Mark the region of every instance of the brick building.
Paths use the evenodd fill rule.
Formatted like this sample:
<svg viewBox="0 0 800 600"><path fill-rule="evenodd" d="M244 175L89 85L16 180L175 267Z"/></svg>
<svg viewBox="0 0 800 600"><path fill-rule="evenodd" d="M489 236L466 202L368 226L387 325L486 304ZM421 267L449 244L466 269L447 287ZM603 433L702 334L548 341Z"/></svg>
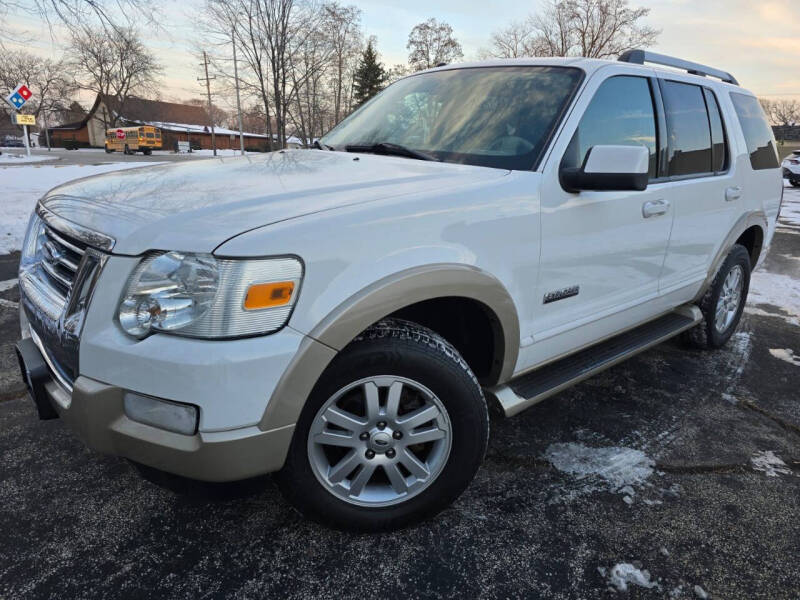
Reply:
<svg viewBox="0 0 800 600"><path fill-rule="evenodd" d="M49 129L52 146L72 145L80 147L104 147L106 130L110 125L112 114L119 114L118 126L152 125L162 130L163 150L173 150L177 141L189 141L193 146L208 149L212 149L212 138L209 118L203 106L149 100L138 98L130 98L120 107L115 100L98 95L92 107L83 119ZM239 148L239 132L221 127L215 127L216 145L218 149ZM268 138L265 134L243 133L245 149L265 151L269 149ZM301 141L295 138L288 138L287 147L301 147Z"/></svg>

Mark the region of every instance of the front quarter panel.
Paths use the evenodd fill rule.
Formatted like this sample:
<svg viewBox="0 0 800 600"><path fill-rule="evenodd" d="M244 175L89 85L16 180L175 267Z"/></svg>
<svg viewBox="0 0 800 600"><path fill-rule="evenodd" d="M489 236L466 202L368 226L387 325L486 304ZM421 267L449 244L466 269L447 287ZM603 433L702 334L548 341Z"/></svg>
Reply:
<svg viewBox="0 0 800 600"><path fill-rule="evenodd" d="M322 213L248 232L225 243L214 252L221 256L296 254L304 260L306 271L298 302L289 325L339 351L359 332L392 311L425 298L426 292L417 286L384 286L423 271L438 270L442 277L430 276L420 286L428 285L429 296L462 295L483 301L512 324L503 326L509 357L516 361L521 329L526 326L517 319L529 313L520 308L532 305L539 258L539 173L515 171L498 179L466 185L435 194L421 192L400 198ZM354 320L348 308L355 305L372 289L382 289L380 302L360 305L361 318ZM475 285L459 286L454 270L458 270ZM345 314L350 322L347 327L333 325ZM491 294L491 281L497 291ZM507 365L509 374L515 365Z"/></svg>

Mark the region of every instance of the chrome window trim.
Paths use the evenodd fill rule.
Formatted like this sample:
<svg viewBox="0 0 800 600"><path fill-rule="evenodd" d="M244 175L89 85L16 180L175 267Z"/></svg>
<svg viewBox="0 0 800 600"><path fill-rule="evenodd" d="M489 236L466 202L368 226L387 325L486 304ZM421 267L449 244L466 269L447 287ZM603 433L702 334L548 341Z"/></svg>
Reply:
<svg viewBox="0 0 800 600"><path fill-rule="evenodd" d="M55 214L38 202L36 209L36 213L45 223L53 228L90 246L103 251L110 252L113 248L115 244L114 238L68 220ZM60 196L52 196L49 198L57 198Z"/></svg>

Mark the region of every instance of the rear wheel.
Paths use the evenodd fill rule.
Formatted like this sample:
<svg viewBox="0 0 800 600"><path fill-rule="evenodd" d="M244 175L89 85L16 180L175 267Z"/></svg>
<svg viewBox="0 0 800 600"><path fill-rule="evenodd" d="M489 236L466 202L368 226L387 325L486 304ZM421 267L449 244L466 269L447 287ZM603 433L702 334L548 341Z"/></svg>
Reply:
<svg viewBox="0 0 800 600"><path fill-rule="evenodd" d="M749 253L745 247L737 244L733 246L699 305L704 318L700 324L686 333L683 338L693 346L703 349L713 349L721 347L728 341L735 331L743 312L749 288L751 268Z"/></svg>
<svg viewBox="0 0 800 600"><path fill-rule="evenodd" d="M321 377L308 400L296 428L286 463L277 478L284 495L307 516L338 528L375 531L399 528L434 514L455 500L471 481L483 457L488 439L488 417L486 404L478 382L458 352L436 333L404 320L384 320L366 331L341 352Z"/></svg>

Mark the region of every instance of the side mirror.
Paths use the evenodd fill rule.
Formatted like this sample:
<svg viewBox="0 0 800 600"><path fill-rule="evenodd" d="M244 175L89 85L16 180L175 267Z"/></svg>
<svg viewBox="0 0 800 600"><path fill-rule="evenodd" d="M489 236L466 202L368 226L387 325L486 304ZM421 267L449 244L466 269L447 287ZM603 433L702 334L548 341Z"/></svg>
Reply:
<svg viewBox="0 0 800 600"><path fill-rule="evenodd" d="M588 151L582 167L576 168L562 168L560 172L561 184L567 192L576 192L583 190L606 191L644 191L647 187L649 176L649 166L650 154L648 149L643 146L600 145L591 147Z"/></svg>

